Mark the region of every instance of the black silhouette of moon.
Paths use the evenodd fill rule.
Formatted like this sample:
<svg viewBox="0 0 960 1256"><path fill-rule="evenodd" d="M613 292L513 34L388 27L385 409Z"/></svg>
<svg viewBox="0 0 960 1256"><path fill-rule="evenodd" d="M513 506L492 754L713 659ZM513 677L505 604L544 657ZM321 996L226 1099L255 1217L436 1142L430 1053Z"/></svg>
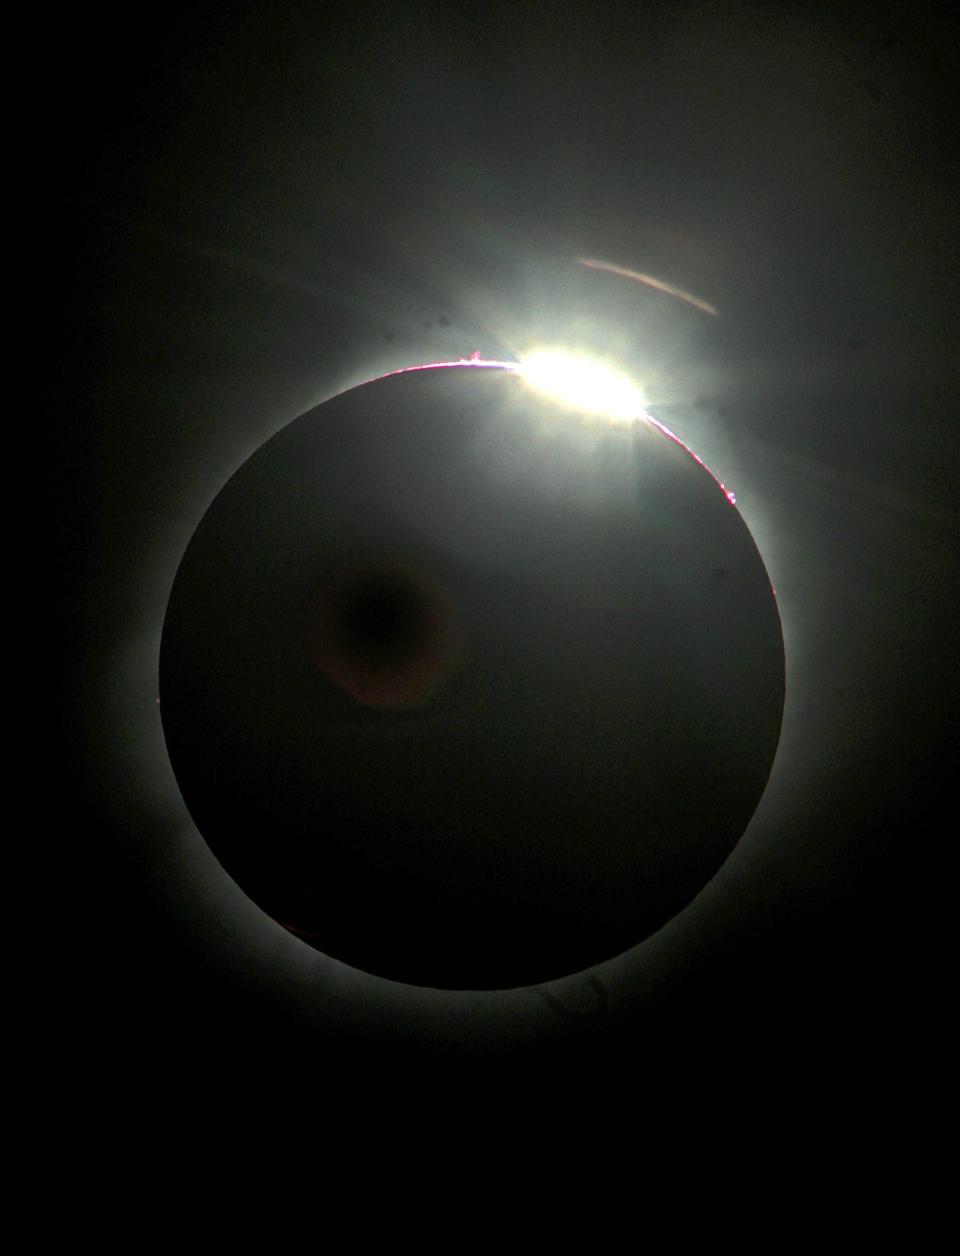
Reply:
<svg viewBox="0 0 960 1256"><path fill-rule="evenodd" d="M358 386L310 410L271 438L234 474L207 511L182 558L167 608L160 653L161 714L170 760L189 812L224 868L264 911L315 948L369 973L426 987L489 989L535 984L589 967L635 946L679 912L708 882L740 839L762 795L776 751L784 699L784 653L776 602L761 557L741 516L706 467L653 422L609 423L532 391L518 370L468 364L411 369Z"/></svg>

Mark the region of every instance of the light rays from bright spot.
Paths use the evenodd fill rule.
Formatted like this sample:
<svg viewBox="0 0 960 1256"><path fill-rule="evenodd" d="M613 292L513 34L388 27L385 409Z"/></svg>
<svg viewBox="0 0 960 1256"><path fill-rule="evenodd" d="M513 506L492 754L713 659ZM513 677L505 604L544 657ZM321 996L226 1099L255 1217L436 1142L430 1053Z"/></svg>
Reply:
<svg viewBox="0 0 960 1256"><path fill-rule="evenodd" d="M541 348L521 356L518 370L530 386L557 399L565 405L582 411L603 416L614 422L628 422L641 418L647 403L642 389L624 374L591 356L559 349Z"/></svg>

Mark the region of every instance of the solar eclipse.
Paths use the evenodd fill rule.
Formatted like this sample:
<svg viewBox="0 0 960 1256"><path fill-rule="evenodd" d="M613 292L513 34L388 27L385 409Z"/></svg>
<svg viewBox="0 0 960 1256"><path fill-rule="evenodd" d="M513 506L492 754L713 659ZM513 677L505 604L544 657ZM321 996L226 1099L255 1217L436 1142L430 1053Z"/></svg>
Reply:
<svg viewBox="0 0 960 1256"><path fill-rule="evenodd" d="M286 426L250 457L213 501L182 558L164 622L160 662L161 715L173 770L196 824L225 869L263 910L310 945L367 972L420 986L491 990L537 983L579 971L631 948L681 910L710 879L740 838L760 798L775 754L784 700L784 650L775 599L756 545L725 490L687 449L641 412L614 423L575 400L531 386L521 366L467 361L394 373L339 394Z"/></svg>

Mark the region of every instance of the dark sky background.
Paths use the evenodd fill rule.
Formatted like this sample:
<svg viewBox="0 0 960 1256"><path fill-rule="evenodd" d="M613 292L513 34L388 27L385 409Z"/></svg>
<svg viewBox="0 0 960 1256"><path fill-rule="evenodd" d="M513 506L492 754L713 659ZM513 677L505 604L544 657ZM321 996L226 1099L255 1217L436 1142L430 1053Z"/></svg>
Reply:
<svg viewBox="0 0 960 1256"><path fill-rule="evenodd" d="M419 1076L460 1084L562 1072L635 1088L667 1066L700 1080L768 1077L789 1088L814 1074L851 1086L903 1042L931 1038L937 1013L930 900L952 842L947 770L956 733L957 151L948 134L956 106L947 25L924 5L587 5L362 3L218 5L135 20L85 14L57 32L33 110L38 267L35 317L58 352L37 370L52 464L44 500L57 557L48 657L65 778L43 791L51 829L66 837L67 930L54 926L60 1027L105 1085L161 1074L198 1079L272 1060L296 1061L317 1086ZM612 352L647 387L652 409L734 490L778 592L787 652L787 710L769 791L736 852L691 908L628 957L545 989L458 996L378 982L308 950L251 907L210 856L181 803L165 753L155 697L159 633L174 571L200 516L228 477L271 433L332 393L391 368L471 354L508 358L537 339ZM576 257L597 258L660 277L716 306L716 318L620 278L576 267Z"/></svg>

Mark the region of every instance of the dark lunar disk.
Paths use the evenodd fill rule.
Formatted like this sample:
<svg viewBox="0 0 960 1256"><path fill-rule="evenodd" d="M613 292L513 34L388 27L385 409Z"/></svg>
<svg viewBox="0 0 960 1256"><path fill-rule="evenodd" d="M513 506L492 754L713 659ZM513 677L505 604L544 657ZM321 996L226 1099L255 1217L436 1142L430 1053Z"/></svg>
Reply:
<svg viewBox="0 0 960 1256"><path fill-rule="evenodd" d="M763 792L777 746L785 692L781 626L768 577L746 526L716 480L685 448L645 418L625 425L578 413L532 391L519 373L489 365L413 369L364 384L309 411L263 445L226 484L203 518L181 562L167 609L160 656L161 713L171 762L188 808L224 868L265 912L316 948L363 970L395 980L445 988L498 988L537 983L591 966L639 943L684 907L711 878L740 838Z"/></svg>

